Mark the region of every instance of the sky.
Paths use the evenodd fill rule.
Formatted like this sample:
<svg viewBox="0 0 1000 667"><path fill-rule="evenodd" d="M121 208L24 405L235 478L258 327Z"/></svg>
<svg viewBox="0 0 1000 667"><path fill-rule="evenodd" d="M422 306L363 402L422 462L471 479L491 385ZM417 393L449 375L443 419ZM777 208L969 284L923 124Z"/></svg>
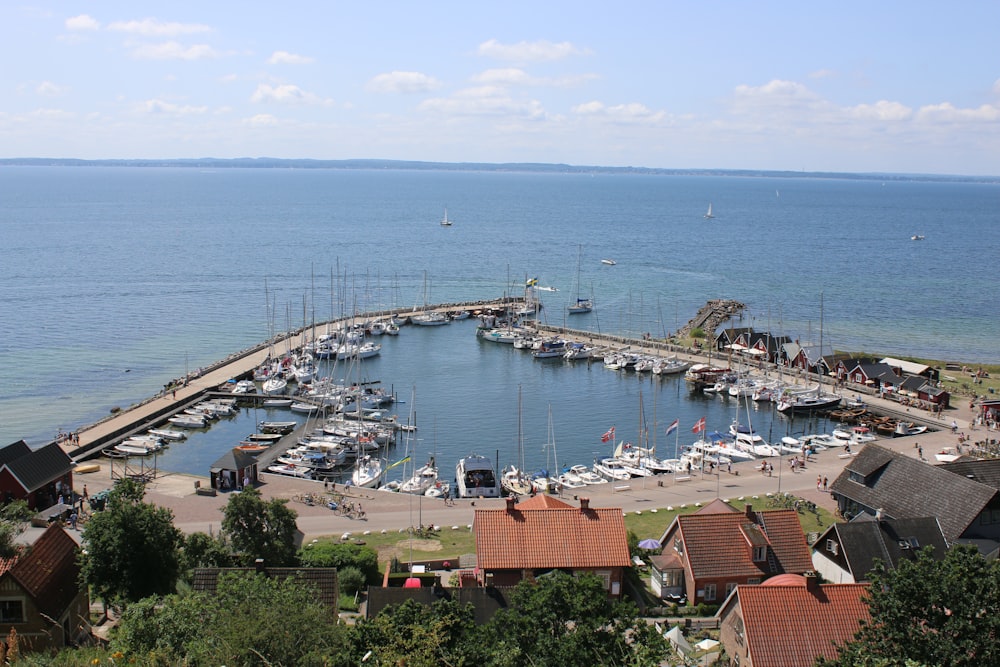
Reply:
<svg viewBox="0 0 1000 667"><path fill-rule="evenodd" d="M983 175L1000 176L1000 1L974 0L953 4L920 0L809 2L513 0L503 2L290 0L285 2L214 0L130 1L8 0L0 8L0 157L107 158L259 157L337 159L363 158L455 162L529 162L678 169L735 169Z"/></svg>

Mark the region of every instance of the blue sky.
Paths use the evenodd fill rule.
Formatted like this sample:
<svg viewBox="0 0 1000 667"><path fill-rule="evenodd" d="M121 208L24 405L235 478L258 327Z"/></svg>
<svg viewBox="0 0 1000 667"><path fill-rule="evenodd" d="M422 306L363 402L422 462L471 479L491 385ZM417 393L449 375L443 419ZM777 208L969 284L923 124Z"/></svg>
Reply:
<svg viewBox="0 0 1000 667"><path fill-rule="evenodd" d="M0 157L155 158L211 157L372 158L458 162L540 162L584 165L1000 175L1000 2L772 2L646 1L368 2L64 1L35 4L14 0L0 6Z"/></svg>

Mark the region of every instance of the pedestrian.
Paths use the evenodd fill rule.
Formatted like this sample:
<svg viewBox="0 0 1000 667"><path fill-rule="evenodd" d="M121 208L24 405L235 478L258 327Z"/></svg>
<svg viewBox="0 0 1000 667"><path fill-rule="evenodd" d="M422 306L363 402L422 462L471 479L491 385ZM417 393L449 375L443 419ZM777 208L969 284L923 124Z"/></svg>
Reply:
<svg viewBox="0 0 1000 667"><path fill-rule="evenodd" d="M77 528L78 515L74 510L69 517L69 522L71 529L76 530Z"/></svg>
<svg viewBox="0 0 1000 667"><path fill-rule="evenodd" d="M816 485L817 490L821 490L822 484L822 476L817 476Z"/></svg>
<svg viewBox="0 0 1000 667"><path fill-rule="evenodd" d="M922 446L918 446L918 456L922 461L923 459L923 451Z"/></svg>
<svg viewBox="0 0 1000 667"><path fill-rule="evenodd" d="M248 474L245 474L245 475L243 479L243 488L247 488L251 485L251 481Z"/></svg>
<svg viewBox="0 0 1000 667"><path fill-rule="evenodd" d="M176 388L173 388L172 391L172 398L175 399L176 399Z"/></svg>
<svg viewBox="0 0 1000 667"><path fill-rule="evenodd" d="M823 490L825 493L828 489L828 478L824 476L822 484Z"/></svg>
<svg viewBox="0 0 1000 667"><path fill-rule="evenodd" d="M731 474L732 474L732 462L730 461L727 465L727 472Z"/></svg>

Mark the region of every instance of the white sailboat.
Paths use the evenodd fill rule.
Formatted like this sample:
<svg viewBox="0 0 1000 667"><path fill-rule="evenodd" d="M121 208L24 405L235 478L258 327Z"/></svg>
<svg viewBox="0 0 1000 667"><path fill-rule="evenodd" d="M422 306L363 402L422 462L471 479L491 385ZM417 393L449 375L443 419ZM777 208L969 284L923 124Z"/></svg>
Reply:
<svg viewBox="0 0 1000 667"><path fill-rule="evenodd" d="M704 216L705 219L710 219L714 218L713 212L712 205L713 204L709 203L707 211Z"/></svg>
<svg viewBox="0 0 1000 667"><path fill-rule="evenodd" d="M582 258L582 243L579 247L578 258L578 265L576 281L576 301L568 307L569 314L583 314L592 312L593 304L591 299L581 297L580 290L580 274Z"/></svg>
<svg viewBox="0 0 1000 667"><path fill-rule="evenodd" d="M501 480L502 489L506 492L513 495L528 495L532 488L531 482L524 469L523 435L521 405L521 388L519 384L518 393L518 414L517 429L519 466L509 465L502 471Z"/></svg>
<svg viewBox="0 0 1000 667"><path fill-rule="evenodd" d="M444 211L444 216L440 223L442 227L443 226L451 226L453 223L453 221L449 219L448 214L447 207Z"/></svg>

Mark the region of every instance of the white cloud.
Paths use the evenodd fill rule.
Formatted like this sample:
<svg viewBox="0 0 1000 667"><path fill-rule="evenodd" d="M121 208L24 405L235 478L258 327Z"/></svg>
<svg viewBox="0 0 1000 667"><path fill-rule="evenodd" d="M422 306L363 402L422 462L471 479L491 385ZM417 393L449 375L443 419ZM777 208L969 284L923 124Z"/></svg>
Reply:
<svg viewBox="0 0 1000 667"><path fill-rule="evenodd" d="M204 114L209 110L206 106L200 106L180 105L158 99L152 99L140 103L137 108L141 112L149 114L190 115Z"/></svg>
<svg viewBox="0 0 1000 667"><path fill-rule="evenodd" d="M167 37L208 32L212 30L209 26L201 24L187 24L175 22L164 22L151 18L141 20L121 21L112 22L108 26L108 30L123 32L145 36L152 36Z"/></svg>
<svg viewBox="0 0 1000 667"><path fill-rule="evenodd" d="M809 73L809 78L814 79L820 79L829 78L837 76L837 74L834 70L826 69L822 69Z"/></svg>
<svg viewBox="0 0 1000 667"><path fill-rule="evenodd" d="M36 87L35 92L39 95L47 97L55 97L64 94L66 90L65 88L49 81L43 81Z"/></svg>
<svg viewBox="0 0 1000 667"><path fill-rule="evenodd" d="M448 98L434 98L426 100L418 106L418 110L458 116L512 116L524 119L539 120L548 117L538 100L516 100L507 95L503 88L491 86L483 86L462 90Z"/></svg>
<svg viewBox="0 0 1000 667"><path fill-rule="evenodd" d="M257 127L266 127L278 125L278 120L275 116L268 114L258 114L244 120L246 124Z"/></svg>
<svg viewBox="0 0 1000 667"><path fill-rule="evenodd" d="M472 77L472 81L487 84L566 88L578 86L590 80L597 78L596 74L586 74L556 78L532 76L520 68L493 68L485 71Z"/></svg>
<svg viewBox="0 0 1000 667"><path fill-rule="evenodd" d="M302 64L308 64L314 62L314 58L306 56L290 53L286 51L275 51L268 60L268 64L291 64L295 65Z"/></svg>
<svg viewBox="0 0 1000 667"><path fill-rule="evenodd" d="M441 87L441 82L431 76L418 72L394 71L377 75L366 84L366 89L372 92L387 93L420 93L432 91Z"/></svg>
<svg viewBox="0 0 1000 667"><path fill-rule="evenodd" d="M144 44L133 49L132 54L134 58L153 60L187 60L191 61L212 58L216 58L221 55L210 46L206 45L196 45L186 46L174 41L170 41L157 44Z"/></svg>
<svg viewBox="0 0 1000 667"><path fill-rule="evenodd" d="M67 30L75 31L98 30L100 27L100 23L95 19L86 14L82 14L77 16L66 19L64 24Z"/></svg>
<svg viewBox="0 0 1000 667"><path fill-rule="evenodd" d="M907 120L912 117L913 113L910 108L896 102L891 102L882 100L872 104L862 104L852 107L850 107L845 110L848 115L860 119L868 119L882 121L898 121Z"/></svg>
<svg viewBox="0 0 1000 667"><path fill-rule="evenodd" d="M575 46L569 42L554 43L543 40L532 42L521 42L514 44L502 44L493 38L479 45L478 50L479 55L505 61L524 62L536 62L558 60L573 56L584 55L588 52Z"/></svg>
<svg viewBox="0 0 1000 667"><path fill-rule="evenodd" d="M583 116L604 117L613 121L623 123L642 123L646 124L660 122L668 116L664 111L654 112L641 103L631 103L609 106L597 101L591 101L574 107L570 110L574 113Z"/></svg>
<svg viewBox="0 0 1000 667"><path fill-rule="evenodd" d="M252 102L260 103L274 102L284 104L315 105L327 105L332 104L332 100L322 98L312 93L307 92L292 84L284 84L273 86L260 83L251 97Z"/></svg>
<svg viewBox="0 0 1000 667"><path fill-rule="evenodd" d="M976 108L963 109L954 107L951 103L946 102L935 105L927 105L919 109L917 113L917 120L941 123L954 123L971 122L975 123L988 122L995 122L1000 119L1000 108L992 105L982 105Z"/></svg>
<svg viewBox="0 0 1000 667"><path fill-rule="evenodd" d="M59 109L43 108L39 108L29 113L28 116L38 119L45 120L63 120L72 119L76 117L75 113Z"/></svg>

